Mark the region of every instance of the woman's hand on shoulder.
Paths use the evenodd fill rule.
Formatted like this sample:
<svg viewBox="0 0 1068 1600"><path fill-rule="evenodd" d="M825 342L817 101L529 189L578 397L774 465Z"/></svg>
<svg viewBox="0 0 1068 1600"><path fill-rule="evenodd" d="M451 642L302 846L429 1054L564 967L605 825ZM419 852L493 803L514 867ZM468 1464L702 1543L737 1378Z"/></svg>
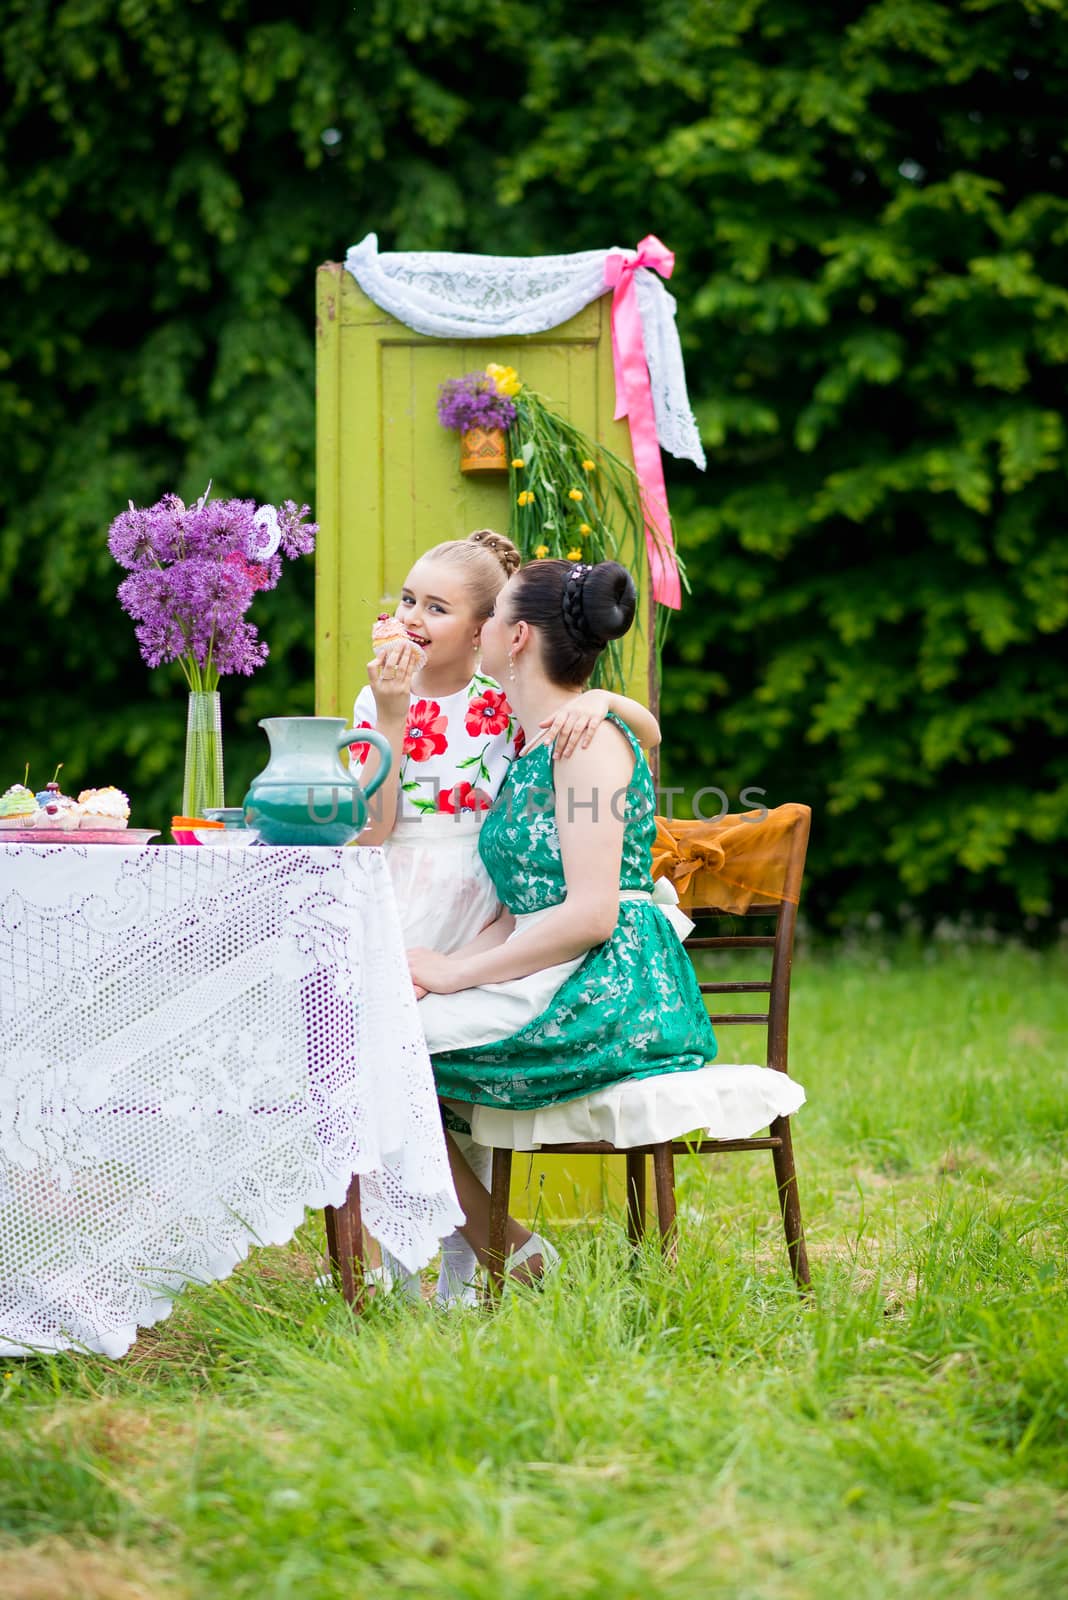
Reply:
<svg viewBox="0 0 1068 1600"><path fill-rule="evenodd" d="M611 697L606 691L595 689L585 691L569 701L550 717L542 719L538 727L548 730L547 742L552 743L557 760L571 756L579 748L588 748L595 733L602 723L611 707Z"/></svg>
<svg viewBox="0 0 1068 1600"><path fill-rule="evenodd" d="M556 756L577 782L595 781L599 774L604 774L604 782L621 781L628 784L635 768L635 749L622 728L602 717L597 717L591 728L566 751L556 746ZM592 690L587 693L600 694L602 690Z"/></svg>

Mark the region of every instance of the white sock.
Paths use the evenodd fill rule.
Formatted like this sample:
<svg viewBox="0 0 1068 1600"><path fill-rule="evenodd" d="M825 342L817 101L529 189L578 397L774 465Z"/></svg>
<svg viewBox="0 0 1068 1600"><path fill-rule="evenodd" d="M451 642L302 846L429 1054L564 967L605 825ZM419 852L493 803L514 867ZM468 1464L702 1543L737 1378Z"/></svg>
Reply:
<svg viewBox="0 0 1068 1600"><path fill-rule="evenodd" d="M475 1282L478 1266L476 1253L458 1229L443 1241L441 1262L436 1291L436 1300L439 1305L448 1305L458 1301L463 1304L474 1304L476 1300ZM473 1142L470 1136L453 1132L451 1135L477 1179L488 1189L490 1185L492 1173L492 1148Z"/></svg>
<svg viewBox="0 0 1068 1600"><path fill-rule="evenodd" d="M418 1302L422 1300L422 1290L420 1274L407 1268L387 1249L383 1245L381 1249L382 1263L388 1274L387 1287L403 1294L407 1299Z"/></svg>

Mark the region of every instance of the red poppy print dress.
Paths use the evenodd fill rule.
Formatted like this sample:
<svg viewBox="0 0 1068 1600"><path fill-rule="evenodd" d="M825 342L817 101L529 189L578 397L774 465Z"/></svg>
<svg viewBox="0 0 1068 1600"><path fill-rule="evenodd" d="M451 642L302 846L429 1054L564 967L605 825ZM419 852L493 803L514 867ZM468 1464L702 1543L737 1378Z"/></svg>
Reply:
<svg viewBox="0 0 1068 1600"><path fill-rule="evenodd" d="M497 914L497 897L478 851L478 835L483 815L496 797L513 759L523 747L523 733L499 683L477 671L466 687L451 695L432 698L413 694L407 716L401 764L397 824L385 845L407 945L453 951L472 940ZM375 727L377 713L372 689L367 685L356 698L353 721L355 727ZM368 746L351 746L353 761L366 760Z"/></svg>

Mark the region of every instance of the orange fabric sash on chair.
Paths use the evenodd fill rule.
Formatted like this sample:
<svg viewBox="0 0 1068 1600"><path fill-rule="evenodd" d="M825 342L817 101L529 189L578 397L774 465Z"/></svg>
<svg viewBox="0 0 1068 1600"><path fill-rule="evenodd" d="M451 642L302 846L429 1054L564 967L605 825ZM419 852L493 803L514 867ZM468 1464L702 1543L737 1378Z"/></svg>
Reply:
<svg viewBox="0 0 1068 1600"><path fill-rule="evenodd" d="M666 876L673 882L684 910L698 905L743 915L755 903L789 901L798 904L800 884L791 882L792 836L798 827L808 828L811 812L808 806L790 803L768 810L726 815L714 821L672 821L656 816L657 833L652 852L654 880Z"/></svg>

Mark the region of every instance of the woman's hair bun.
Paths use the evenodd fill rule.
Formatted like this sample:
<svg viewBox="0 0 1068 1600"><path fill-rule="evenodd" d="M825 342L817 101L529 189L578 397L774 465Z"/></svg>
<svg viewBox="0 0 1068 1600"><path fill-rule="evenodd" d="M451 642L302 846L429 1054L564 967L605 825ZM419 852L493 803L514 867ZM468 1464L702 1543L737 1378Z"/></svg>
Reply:
<svg viewBox="0 0 1068 1600"><path fill-rule="evenodd" d="M624 635L634 620L637 600L635 584L629 572L615 560L591 565L558 558L536 559L522 567L509 596L508 621L525 621L538 632L542 664L551 682L562 687L582 687L587 682L606 643Z"/></svg>
<svg viewBox="0 0 1068 1600"><path fill-rule="evenodd" d="M489 529L478 529L468 534L468 542L480 545L497 559L504 571L506 577L510 577L518 570L522 563L519 550L508 537Z"/></svg>
<svg viewBox="0 0 1068 1600"><path fill-rule="evenodd" d="M633 577L627 569L617 562L608 561L595 564L585 573L581 591L581 607L586 628L593 638L604 642L621 637L632 625L636 611L637 593Z"/></svg>

